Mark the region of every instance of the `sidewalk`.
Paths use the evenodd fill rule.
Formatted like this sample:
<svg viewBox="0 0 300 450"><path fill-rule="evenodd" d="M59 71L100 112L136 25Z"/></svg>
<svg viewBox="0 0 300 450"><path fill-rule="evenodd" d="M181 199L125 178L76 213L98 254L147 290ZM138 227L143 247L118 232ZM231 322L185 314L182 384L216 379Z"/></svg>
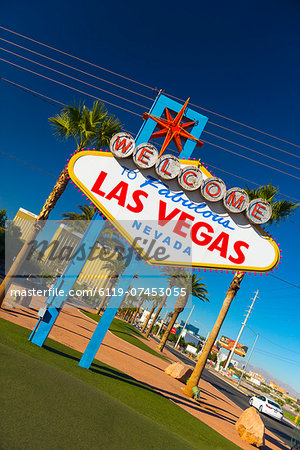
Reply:
<svg viewBox="0 0 300 450"><path fill-rule="evenodd" d="M201 390L201 402L197 403L183 395L184 384L168 376L163 372L169 363L134 346L108 332L99 351L96 356L97 359L147 384L152 388L200 420L243 449L250 449L254 448L243 441L237 433L234 426L236 421L243 411L211 385L202 379L199 386ZM76 309L66 308L60 314L51 332L49 337L82 353L85 349L88 342L96 326L95 322ZM20 309L0 309L0 317L28 328L32 329L37 321L36 311L22 308ZM274 435L266 429L265 437L266 441L265 449L289 449ZM179 360L167 350L163 354L171 361ZM149 347L155 348L157 343L151 338L148 342Z"/></svg>

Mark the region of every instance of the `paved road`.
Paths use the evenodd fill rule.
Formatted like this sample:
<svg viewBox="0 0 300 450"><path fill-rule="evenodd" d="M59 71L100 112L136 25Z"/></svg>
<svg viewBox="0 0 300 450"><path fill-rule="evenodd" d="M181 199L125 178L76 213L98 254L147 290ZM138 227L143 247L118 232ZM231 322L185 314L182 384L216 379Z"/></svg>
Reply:
<svg viewBox="0 0 300 450"><path fill-rule="evenodd" d="M212 372L206 369L205 369L203 373L203 379L211 384L215 387L243 410L249 407L249 397L232 386L228 383L224 381ZM260 414L266 428L287 444L289 447L290 445L292 436L294 431L294 427L285 421L279 422L263 414ZM176 351L176 350L168 346L168 350L178 357L183 362L190 365L195 365L195 363L189 358Z"/></svg>

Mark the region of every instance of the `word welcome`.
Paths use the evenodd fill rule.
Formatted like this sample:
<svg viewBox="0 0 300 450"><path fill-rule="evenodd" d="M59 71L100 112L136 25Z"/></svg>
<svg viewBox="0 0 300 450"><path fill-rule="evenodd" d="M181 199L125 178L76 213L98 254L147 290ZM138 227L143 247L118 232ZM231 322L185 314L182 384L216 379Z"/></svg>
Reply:
<svg viewBox="0 0 300 450"><path fill-rule="evenodd" d="M134 162L139 169L147 169L154 167L157 174L160 178L167 180L177 179L178 183L184 190L191 191L200 190L202 196L207 200L213 202L222 201L227 210L233 213L240 213L245 211L248 219L253 223L258 224L262 224L268 221L272 214L272 210L271 206L267 201L260 199L255 199L250 202L246 191L235 187L227 190L224 181L216 177L210 177L204 180L203 174L199 167L192 165L181 167L180 160L172 155L162 155L160 158L158 151L152 144L148 143L141 144L136 147L134 138L129 133L121 132L113 136L110 142L110 149L114 156L118 158L125 158L132 155Z"/></svg>

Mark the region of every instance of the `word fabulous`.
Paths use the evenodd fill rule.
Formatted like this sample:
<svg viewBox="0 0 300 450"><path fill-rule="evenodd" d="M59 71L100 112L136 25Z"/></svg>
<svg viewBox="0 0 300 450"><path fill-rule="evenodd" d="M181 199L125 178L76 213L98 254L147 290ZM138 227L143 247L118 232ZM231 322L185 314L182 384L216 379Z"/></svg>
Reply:
<svg viewBox="0 0 300 450"><path fill-rule="evenodd" d="M272 210L271 206L267 201L260 199L255 199L250 201L246 191L235 187L227 190L224 181L216 177L209 177L204 179L202 171L197 167L193 165L186 165L182 167L178 158L172 155L167 154L159 157L156 147L149 143L144 143L136 146L134 138L129 134L124 132L120 132L113 136L110 142L110 149L113 155L118 158L125 158L132 156L134 162L139 169L148 169L154 167L157 175L164 180L171 180L177 178L178 183L184 190L189 191L199 190L204 198L211 202L216 202L222 200L227 210L233 213L238 213L245 212L248 219L253 223L258 224L262 224L268 221L272 214Z"/></svg>

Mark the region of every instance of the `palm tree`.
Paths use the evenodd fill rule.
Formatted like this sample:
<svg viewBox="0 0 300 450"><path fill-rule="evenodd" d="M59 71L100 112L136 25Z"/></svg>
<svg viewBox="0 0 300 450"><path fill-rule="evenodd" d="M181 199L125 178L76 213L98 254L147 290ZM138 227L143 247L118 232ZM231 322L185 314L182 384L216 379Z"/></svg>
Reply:
<svg viewBox="0 0 300 450"><path fill-rule="evenodd" d="M77 153L89 145L97 147L107 146L112 136L121 130L121 125L118 119L108 113L103 104L96 101L93 105L92 109L88 109L82 102L77 106L68 106L62 109L61 113L54 117L48 118L54 129L54 133L60 140L75 139ZM23 263L31 249L32 242L34 241L41 230L60 197L66 189L69 179L67 169L63 169L49 196L45 202L23 246L3 281L0 287L0 307L5 297L5 288L7 288L12 278L20 273L20 269Z"/></svg>
<svg viewBox="0 0 300 450"><path fill-rule="evenodd" d="M68 223L68 221L72 221L74 224L74 229L80 233L84 233L87 227L90 220L94 217L96 211L93 206L85 205L79 205L78 208L80 209L81 213L77 212L73 212L65 213L62 214L63 219L62 222L64 223Z"/></svg>
<svg viewBox="0 0 300 450"><path fill-rule="evenodd" d="M126 292L122 300L122 301L118 310L119 312L119 316L125 320L125 318L127 315L129 311L130 307L133 303L135 300L136 302L137 295L134 295L131 293L132 285L130 284L127 289L127 295Z"/></svg>
<svg viewBox="0 0 300 450"><path fill-rule="evenodd" d="M214 344L223 323L225 319L231 304L239 289L245 273L241 272L236 272L228 290L217 319L198 360L194 370L185 388L184 393L191 398L193 394L192 388L198 385L208 357ZM272 215L267 225L273 223L277 224L289 217L299 205L286 200L280 201L276 201L275 197L278 193L278 189L269 183L268 185L259 187L260 188L252 190L246 188L250 200L256 198L260 198L269 201L272 207Z"/></svg>
<svg viewBox="0 0 300 450"><path fill-rule="evenodd" d="M145 329L146 330L148 323L151 318L153 313L159 302L159 301L158 297L162 297L157 295L148 300L152 301L151 300L153 301L153 304L149 314L142 328L141 332L144 333Z"/></svg>
<svg viewBox="0 0 300 450"><path fill-rule="evenodd" d="M110 274L108 284L105 288L105 289L108 293L107 295L104 295L101 301L97 310L97 314L99 315L107 299L110 298L111 294L109 292L113 289L117 282L120 276L124 271L126 267L126 263L125 263L124 259L116 259L114 260L110 260L106 262L103 266L103 270L109 270Z"/></svg>
<svg viewBox="0 0 300 450"><path fill-rule="evenodd" d="M140 296L140 299L137 308L132 317L129 323L132 324L133 324L135 320L137 315L141 310L141 308L143 304L145 301L149 301L149 296L146 294L142 293Z"/></svg>
<svg viewBox="0 0 300 450"><path fill-rule="evenodd" d="M69 225L70 221L72 226L70 230L75 230L81 233L85 232L89 223L95 215L95 211L94 207L87 205L79 205L78 207L82 213L76 212L62 213L63 220L61 221ZM109 222L106 222L99 235L97 241L99 243L103 246L107 246L116 250L118 254L125 253L125 249L123 244L116 233L116 231L111 227Z"/></svg>
<svg viewBox="0 0 300 450"><path fill-rule="evenodd" d="M201 283L202 278L188 272L184 272L178 277L176 285L183 290L178 297L176 303L174 307L174 312L162 338L157 348L161 353L164 348L172 328L176 321L178 316L184 309L187 303L188 299L191 294L195 297L202 301L207 302L209 301L207 297L208 293L206 290L206 285Z"/></svg>
<svg viewBox="0 0 300 450"><path fill-rule="evenodd" d="M160 314L162 309L165 305L167 299L169 295L168 293L171 289L172 287L176 285L176 281L178 277L182 275L182 270L177 268L171 267L170 267L161 271L163 275L164 276L168 279L169 283L168 287L165 292L166 292L160 303L156 313L152 322L146 333L146 337L148 338Z"/></svg>

